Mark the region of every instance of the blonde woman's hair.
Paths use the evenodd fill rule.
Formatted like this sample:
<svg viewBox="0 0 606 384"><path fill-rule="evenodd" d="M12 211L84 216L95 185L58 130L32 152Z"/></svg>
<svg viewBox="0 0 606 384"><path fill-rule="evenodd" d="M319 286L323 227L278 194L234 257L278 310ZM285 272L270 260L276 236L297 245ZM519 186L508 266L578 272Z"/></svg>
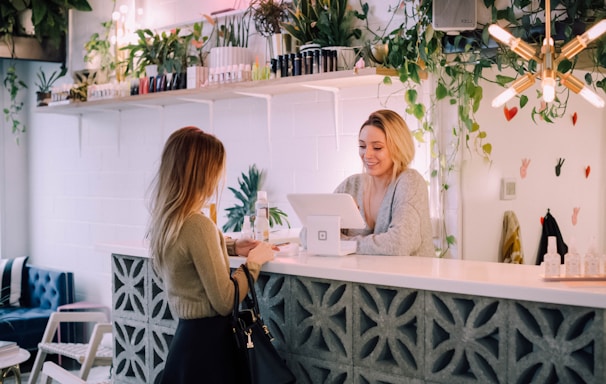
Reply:
<svg viewBox="0 0 606 384"><path fill-rule="evenodd" d="M226 156L223 144L215 136L205 133L197 127L189 126L175 131L168 139L163 150L159 169L151 186L150 210L151 216L148 232L150 254L154 261L154 266L158 269L162 267L167 249L174 244L184 222L187 217L194 212L200 211L207 201L212 197L216 190L225 168Z"/></svg>
<svg viewBox="0 0 606 384"><path fill-rule="evenodd" d="M371 113L368 118L361 126L360 133L365 126L373 126L379 128L385 133L386 139L386 145L391 155L394 164L392 172L392 180L394 180L407 168L414 158L415 152L415 147L411 133L404 119L397 113L391 110L383 109Z"/></svg>

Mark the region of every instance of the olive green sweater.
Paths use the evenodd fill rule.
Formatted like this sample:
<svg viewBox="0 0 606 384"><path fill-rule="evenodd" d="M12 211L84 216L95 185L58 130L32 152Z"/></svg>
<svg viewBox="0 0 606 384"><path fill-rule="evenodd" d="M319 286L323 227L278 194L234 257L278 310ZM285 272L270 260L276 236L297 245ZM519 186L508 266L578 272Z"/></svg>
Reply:
<svg viewBox="0 0 606 384"><path fill-rule="evenodd" d="M230 278L230 269L228 255L235 255L235 240L226 239L213 222L207 217L200 213L191 215L186 219L174 244L170 248L164 258L164 262L160 272L167 294L169 304L175 315L184 319L193 319L220 315L225 316L231 313L234 300L234 286ZM246 276L240 266L232 275L237 279L240 290L240 296L241 300L248 291L248 284ZM248 267L255 281L258 277L261 266L255 263L247 262Z"/></svg>

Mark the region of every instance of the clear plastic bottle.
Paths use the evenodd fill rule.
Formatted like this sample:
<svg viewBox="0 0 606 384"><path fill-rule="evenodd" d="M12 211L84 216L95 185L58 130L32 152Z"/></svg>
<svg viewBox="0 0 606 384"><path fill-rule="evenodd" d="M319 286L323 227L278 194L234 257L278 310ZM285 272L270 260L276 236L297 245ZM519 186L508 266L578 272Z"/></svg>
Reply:
<svg viewBox="0 0 606 384"><path fill-rule="evenodd" d="M244 216L243 223L240 235L240 239L252 239L253 235L251 225L250 216Z"/></svg>
<svg viewBox="0 0 606 384"><path fill-rule="evenodd" d="M257 211L255 222L255 239L260 241L267 242L269 241L269 221L266 216L266 212L263 208Z"/></svg>
<svg viewBox="0 0 606 384"><path fill-rule="evenodd" d="M595 237L591 243L587 252L584 258L584 275L590 276L595 275L600 275L600 258L596 250Z"/></svg>
<svg viewBox="0 0 606 384"><path fill-rule="evenodd" d="M548 239L548 245L547 252L544 256L544 262L543 260L545 277L556 277L560 276L561 260L561 256L557 252L556 236L549 236Z"/></svg>
<svg viewBox="0 0 606 384"><path fill-rule="evenodd" d="M573 239L570 246L569 251L565 256L564 259L565 266L566 276L581 276L581 264L580 255L576 249L575 240Z"/></svg>
<svg viewBox="0 0 606 384"><path fill-rule="evenodd" d="M255 213L258 217L259 211L260 210L264 210L265 212L265 217L269 219L269 208L267 196L267 192L265 191L259 190L261 191L257 191L257 199L255 203Z"/></svg>

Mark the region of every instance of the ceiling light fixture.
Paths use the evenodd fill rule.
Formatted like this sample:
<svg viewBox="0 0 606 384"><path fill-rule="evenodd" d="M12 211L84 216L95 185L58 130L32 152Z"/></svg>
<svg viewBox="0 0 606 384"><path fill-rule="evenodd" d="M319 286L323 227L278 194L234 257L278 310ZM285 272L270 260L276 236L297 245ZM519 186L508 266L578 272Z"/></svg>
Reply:
<svg viewBox="0 0 606 384"><path fill-rule="evenodd" d="M563 46L558 57L555 57L555 46L551 34L551 11L550 0L545 1L545 38L538 58L536 54L536 49L529 44L511 34L501 27L495 24L489 26L488 31L493 37L509 47L514 52L528 61L533 60L542 65L539 73L527 73L518 79L507 89L492 101L492 107L499 107L515 96L523 92L535 83L536 78L540 78L543 92L543 98L545 102L552 102L555 97L555 89L558 78L560 83L573 92L580 95L593 105L599 108L603 108L605 104L604 100L570 73L563 74L557 71L557 65L564 59L569 60L583 50L594 40L601 36L606 30L606 19L601 20L580 36L576 37Z"/></svg>

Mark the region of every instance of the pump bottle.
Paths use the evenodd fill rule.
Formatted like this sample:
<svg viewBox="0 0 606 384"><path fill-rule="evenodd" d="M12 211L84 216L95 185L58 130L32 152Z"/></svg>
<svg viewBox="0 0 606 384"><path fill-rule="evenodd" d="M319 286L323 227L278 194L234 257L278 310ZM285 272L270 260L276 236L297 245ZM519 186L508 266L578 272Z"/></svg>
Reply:
<svg viewBox="0 0 606 384"><path fill-rule="evenodd" d="M584 258L584 275L600 275L600 259L596 250L595 237L590 244L589 248Z"/></svg>
<svg viewBox="0 0 606 384"><path fill-rule="evenodd" d="M560 276L561 260L561 256L557 252L556 236L549 236L548 239L548 245L547 252L544 256L544 261L543 261L545 272L544 270L545 277L556 277Z"/></svg>
<svg viewBox="0 0 606 384"><path fill-rule="evenodd" d="M571 245L567 254L565 254L564 260L565 266L566 276L581 276L581 264L580 255L577 251L574 238L571 242Z"/></svg>

